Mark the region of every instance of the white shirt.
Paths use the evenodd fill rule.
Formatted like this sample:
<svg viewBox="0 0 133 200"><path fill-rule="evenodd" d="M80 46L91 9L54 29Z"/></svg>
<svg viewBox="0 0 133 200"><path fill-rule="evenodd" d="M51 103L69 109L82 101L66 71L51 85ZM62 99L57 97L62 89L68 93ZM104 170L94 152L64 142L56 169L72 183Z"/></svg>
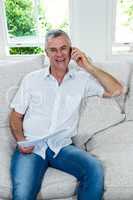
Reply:
<svg viewBox="0 0 133 200"><path fill-rule="evenodd" d="M68 73L65 76L61 84L59 85L56 79L51 75L49 71L49 67L36 71L32 72L25 76L17 93L11 104L11 108L14 108L16 112L24 114L23 126L24 134L27 138L36 138L34 139L42 138L42 141L46 140L39 145L33 151L45 158L45 151L48 145L55 153L55 156L59 152L61 148L67 145L72 143L71 137L75 136L77 133L77 128L79 117L79 113L81 102L84 97L96 95L101 96L103 95L104 91L103 87L99 83L94 77L84 70L69 69Z"/></svg>

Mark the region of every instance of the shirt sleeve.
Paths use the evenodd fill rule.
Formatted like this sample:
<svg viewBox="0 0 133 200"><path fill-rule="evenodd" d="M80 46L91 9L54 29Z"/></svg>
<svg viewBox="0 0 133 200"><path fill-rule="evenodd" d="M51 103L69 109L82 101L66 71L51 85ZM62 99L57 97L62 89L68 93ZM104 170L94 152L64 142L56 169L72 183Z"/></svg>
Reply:
<svg viewBox="0 0 133 200"><path fill-rule="evenodd" d="M92 96L96 96L103 97L104 92L104 88L103 87L98 81L98 80L91 75L89 74L87 78L85 90L85 97Z"/></svg>
<svg viewBox="0 0 133 200"><path fill-rule="evenodd" d="M18 90L17 91L17 92L10 105L10 108L14 108L16 112L23 114L25 113L29 105L31 97L30 91L29 82L27 77L25 77L22 81L20 86Z"/></svg>

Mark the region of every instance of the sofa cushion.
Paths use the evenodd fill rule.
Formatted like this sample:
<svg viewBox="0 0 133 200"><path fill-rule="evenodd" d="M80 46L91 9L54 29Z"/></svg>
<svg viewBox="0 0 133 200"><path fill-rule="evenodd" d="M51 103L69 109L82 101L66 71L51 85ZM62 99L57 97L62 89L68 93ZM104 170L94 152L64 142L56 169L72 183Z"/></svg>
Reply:
<svg viewBox="0 0 133 200"><path fill-rule="evenodd" d="M124 111L124 105L127 91L128 91L130 77L131 71L131 64L126 62L118 61L103 61L105 62L93 63L97 66L109 73L113 76L118 80L119 80L122 85L124 86L124 91L125 89L124 95L122 95L118 97L114 97L114 98L120 107L123 113Z"/></svg>
<svg viewBox="0 0 133 200"><path fill-rule="evenodd" d="M93 135L94 134L109 127L118 123L121 121L123 121L125 117L124 112L124 105L126 94L125 94L118 97L109 98L89 97L87 100L86 108L81 109L81 114L79 122L78 135L76 135L73 139L73 143L82 148L85 148L84 143L88 141ZM131 69L131 65L127 63L115 61L106 61L102 62L95 62L94 65L97 66L105 71L106 71L111 74L123 84L126 89L124 90L126 91L128 87ZM72 66L76 67L75 63L71 62L70 64L71 68Z"/></svg>
<svg viewBox="0 0 133 200"><path fill-rule="evenodd" d="M14 61L8 62L10 61L4 61L0 63L0 107L1 105L0 114L0 127L2 127L7 126L8 122L9 104L9 103L16 91L21 80L24 76L26 74L32 71L39 69L43 66L43 57L39 56L41 57L38 57L26 59L19 61Z"/></svg>
<svg viewBox="0 0 133 200"><path fill-rule="evenodd" d="M75 190L77 185L77 182L75 177L69 174L62 171L56 170L58 169L50 168L50 166L46 172L42 185L42 189L41 190L38 198L46 199L61 198L66 197L70 197L74 195L75 194Z"/></svg>
<svg viewBox="0 0 133 200"><path fill-rule="evenodd" d="M9 198L9 195L11 190L10 173L9 175L10 162L12 153L16 146L15 141L10 132L10 131L9 127L3 127L5 128L0 128L0 160L0 192L0 199Z"/></svg>
<svg viewBox="0 0 133 200"><path fill-rule="evenodd" d="M83 106L82 107L80 115L78 130L78 134L74 137L73 138L73 143L77 146L81 148L85 148L84 144L95 134L100 131L108 128L116 124L117 124L125 119L125 114L122 114L120 108L114 99L115 98L108 98L92 97L88 97Z"/></svg>
<svg viewBox="0 0 133 200"><path fill-rule="evenodd" d="M129 85L129 89L125 104L125 108L126 118L128 120L133 120L133 71L132 71Z"/></svg>
<svg viewBox="0 0 133 200"><path fill-rule="evenodd" d="M133 148L133 132L132 134L133 126L133 122L124 122L105 131L103 131L95 135L87 144L87 149L91 154L95 155L98 159L102 161L105 168L105 195L104 199L107 200L127 200L132 199L133 195L133 160L131 154L132 156Z"/></svg>
<svg viewBox="0 0 133 200"><path fill-rule="evenodd" d="M127 86L128 86L129 80L131 69L131 64L126 62L118 61L103 61L101 62L94 62L94 66L95 65L104 70L105 71L106 71L112 75L121 82L125 84Z"/></svg>

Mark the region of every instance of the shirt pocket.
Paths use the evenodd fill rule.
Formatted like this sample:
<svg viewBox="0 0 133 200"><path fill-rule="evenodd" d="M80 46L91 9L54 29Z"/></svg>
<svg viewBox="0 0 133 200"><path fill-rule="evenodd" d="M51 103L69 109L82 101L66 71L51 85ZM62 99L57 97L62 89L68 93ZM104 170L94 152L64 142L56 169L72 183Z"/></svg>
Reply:
<svg viewBox="0 0 133 200"><path fill-rule="evenodd" d="M35 112L35 111L42 112L43 110L44 104L45 106L46 99L43 93L42 93L38 91L39 92L36 92L32 93L30 107L31 110Z"/></svg>
<svg viewBox="0 0 133 200"><path fill-rule="evenodd" d="M75 110L79 109L81 101L81 96L79 95L73 95L75 96L71 95L67 95L66 97L65 106L65 112L69 115L71 115L74 111L75 113Z"/></svg>

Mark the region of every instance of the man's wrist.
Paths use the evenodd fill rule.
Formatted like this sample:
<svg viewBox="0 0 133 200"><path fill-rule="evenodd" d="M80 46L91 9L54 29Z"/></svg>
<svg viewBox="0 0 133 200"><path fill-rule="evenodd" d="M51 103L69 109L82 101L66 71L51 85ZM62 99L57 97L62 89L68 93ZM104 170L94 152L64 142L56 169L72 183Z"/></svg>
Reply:
<svg viewBox="0 0 133 200"><path fill-rule="evenodd" d="M96 70L96 68L92 63L88 63L85 67L85 68L87 71L88 72L92 74L92 75L95 74Z"/></svg>
<svg viewBox="0 0 133 200"><path fill-rule="evenodd" d="M25 137L23 136L16 136L16 142L17 142L25 140Z"/></svg>

